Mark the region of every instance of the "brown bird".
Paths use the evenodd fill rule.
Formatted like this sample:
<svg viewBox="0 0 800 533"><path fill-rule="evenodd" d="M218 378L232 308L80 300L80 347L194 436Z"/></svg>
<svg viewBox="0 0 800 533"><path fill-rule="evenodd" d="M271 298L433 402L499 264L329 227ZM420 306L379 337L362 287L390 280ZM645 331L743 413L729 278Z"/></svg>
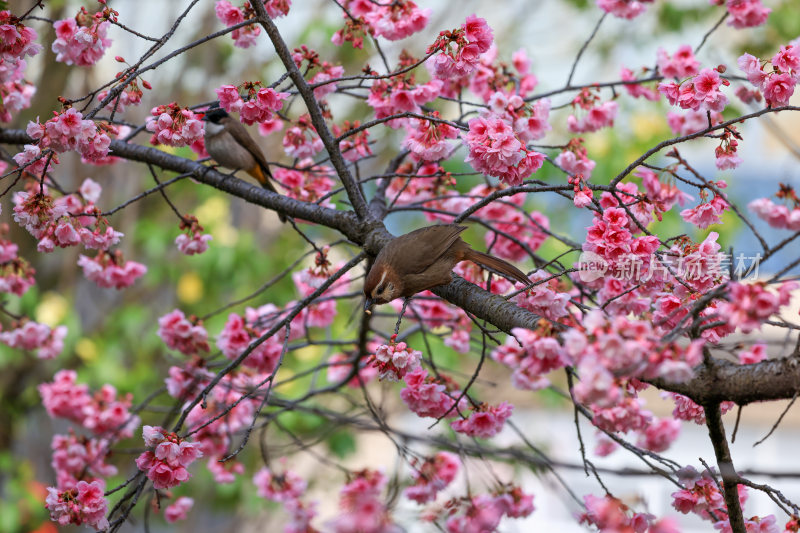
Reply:
<svg viewBox="0 0 800 533"><path fill-rule="evenodd" d="M460 238L460 234L468 227L455 225L436 225L413 231L390 241L378 254L365 280L364 291L366 299L364 309L368 313L373 305L387 303L399 297L409 297L419 292L451 282L451 270L459 262L468 260L480 266L527 285L531 284L529 278L519 269L502 259L474 250Z"/></svg>
<svg viewBox="0 0 800 533"><path fill-rule="evenodd" d="M204 133L205 147L209 155L220 165L234 171L243 170L253 177L266 189L278 193L271 180L274 180L265 157L259 146L240 122L232 117L223 108L212 108L205 112L202 120L205 121ZM286 220L285 215L278 214L282 221Z"/></svg>

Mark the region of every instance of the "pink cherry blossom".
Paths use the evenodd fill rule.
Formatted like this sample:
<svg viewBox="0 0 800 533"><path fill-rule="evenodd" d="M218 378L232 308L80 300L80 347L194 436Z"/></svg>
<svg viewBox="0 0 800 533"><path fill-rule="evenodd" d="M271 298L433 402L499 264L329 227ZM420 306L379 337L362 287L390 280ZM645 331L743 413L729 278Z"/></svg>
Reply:
<svg viewBox="0 0 800 533"><path fill-rule="evenodd" d="M401 398L411 411L421 417L440 418L447 414L451 417L456 416L457 412L453 407L456 399L460 396L460 392L453 390L448 390L448 384L428 376L428 372L420 367L404 375L405 387L400 392Z"/></svg>
<svg viewBox="0 0 800 533"><path fill-rule="evenodd" d="M373 470L363 470L354 474L352 481L343 486L340 492L339 513L329 524L330 528L336 533L359 533L368 531L372 533L392 533L397 531L397 526L393 523L386 506L381 499L380 495L387 482L386 476L381 472Z"/></svg>
<svg viewBox="0 0 800 533"><path fill-rule="evenodd" d="M762 6L761 0L727 0L726 4L728 11L731 16L727 24L738 29L758 26L766 22L769 14L773 9Z"/></svg>
<svg viewBox="0 0 800 533"><path fill-rule="evenodd" d="M283 92L278 92L271 88L262 88L250 96L248 100L242 104L240 111L240 119L244 124L251 125L256 122L263 123L273 120L276 111L278 111L282 108L284 100L289 96L289 93Z"/></svg>
<svg viewBox="0 0 800 533"><path fill-rule="evenodd" d="M700 64L694 56L691 45L681 45L673 56L669 56L663 48L659 48L657 52L657 63L660 73L665 77L669 77L679 79L697 75L699 71Z"/></svg>
<svg viewBox="0 0 800 533"><path fill-rule="evenodd" d="M769 106L774 107L788 105L789 99L793 94L796 81L790 74L784 73L780 74L773 74L767 77L763 87L764 98Z"/></svg>
<svg viewBox="0 0 800 533"><path fill-rule="evenodd" d="M490 438L500 432L506 420L510 417L513 410L513 406L505 401L495 406L488 406L484 404L480 407L474 410L467 419L460 419L452 422L451 427L456 431L470 436L474 436L484 438Z"/></svg>
<svg viewBox="0 0 800 533"><path fill-rule="evenodd" d="M757 343L747 350L739 351L738 358L740 364L754 364L762 361L767 358L766 347L765 343Z"/></svg>
<svg viewBox="0 0 800 533"><path fill-rule="evenodd" d="M418 503L424 503L435 500L438 492L446 488L455 478L459 471L460 461L455 454L448 452L439 452L435 456L427 458L421 465L413 465L412 477L415 483L404 490L404 496Z"/></svg>
<svg viewBox="0 0 800 533"><path fill-rule="evenodd" d="M642 83L628 83L623 85L628 94L636 98L643 97L648 100L655 101L660 100L660 95L657 90ZM636 81L637 78L631 70L623 67L620 72L620 77L622 81Z"/></svg>
<svg viewBox="0 0 800 533"><path fill-rule="evenodd" d="M136 460L137 467L146 473L156 489L168 488L176 486L190 477L186 467L203 455L198 444L190 442L179 437L174 433L169 433L162 429L145 426L143 433L146 442L151 446L156 442L155 451L144 451Z"/></svg>
<svg viewBox="0 0 800 533"><path fill-rule="evenodd" d="M410 350L405 342L395 343L395 336L393 336L389 344L379 345L370 360L372 365L378 369L379 374L379 379L386 379L390 381L397 381L403 379L406 374L419 368L422 354L419 350Z"/></svg>
<svg viewBox="0 0 800 533"><path fill-rule="evenodd" d="M117 467L105 463L109 453L110 447L109 440L79 437L71 431L69 435L54 435L50 446L53 451L51 465L56 472L57 488L61 490L75 488L79 480L90 481L98 478L116 475Z"/></svg>
<svg viewBox="0 0 800 533"><path fill-rule="evenodd" d="M617 113L618 105L615 101L608 101L594 107L589 108L587 114L579 119L574 115L570 115L567 120L567 125L570 132L575 133L594 132L605 127L612 127L614 123L614 119Z"/></svg>
<svg viewBox="0 0 800 533"><path fill-rule="evenodd" d="M185 520L189 511L191 510L194 504L194 499L186 496L178 497L174 502L167 506L164 512L165 520L169 523L173 523L180 520Z"/></svg>
<svg viewBox="0 0 800 533"><path fill-rule="evenodd" d="M176 309L158 319L159 326L158 335L165 342L169 348L177 350L186 355L190 355L204 351L208 352L210 348L207 341L208 335L201 323L193 322L186 318L182 311Z"/></svg>
<svg viewBox="0 0 800 533"><path fill-rule="evenodd" d="M36 350L38 359L52 359L59 355L63 349L63 342L67 332L67 326L59 326L52 329L48 326L44 324L40 324L30 321L26 321L21 327L11 330L0 332L0 342L13 348L17 348L29 351Z"/></svg>
<svg viewBox="0 0 800 533"><path fill-rule="evenodd" d="M650 3L654 0L596 0L597 6L604 11L613 15L619 18L632 19L644 12L646 3Z"/></svg>
<svg viewBox="0 0 800 533"><path fill-rule="evenodd" d="M108 20L104 20L102 13L98 13L88 20L85 25L79 25L76 19L83 19L89 17L83 7L78 17L60 20L54 23L54 27L57 37L52 45L53 52L57 54L56 60L70 65L91 66L101 59L107 48L111 46L111 40L107 38L107 32L111 24Z"/></svg>
<svg viewBox="0 0 800 533"><path fill-rule="evenodd" d="M128 287L133 284L136 280L147 272L147 266L133 261L122 262L121 254L100 251L93 259L81 254L78 260L78 265L82 268L86 278L96 283L99 287L120 289Z"/></svg>
<svg viewBox="0 0 800 533"><path fill-rule="evenodd" d="M236 86L232 85L224 85L214 90L219 100L219 105L226 111L230 113L235 112L239 112L244 104L242 99ZM218 2L219 5L222 2Z"/></svg>
<svg viewBox="0 0 800 533"><path fill-rule="evenodd" d="M61 491L53 487L47 487L48 493L45 506L50 512L51 519L62 525L74 524L79 525L87 525L93 527L98 531L108 529L109 523L105 516L107 509L107 502L103 494L105 486L103 480L95 480L90 483L79 480L75 487Z"/></svg>
<svg viewBox="0 0 800 533"><path fill-rule="evenodd" d="M162 105L152 108L151 115L146 120L146 129L154 133L150 140L151 144L163 144L171 146L187 146L203 136L203 126L197 115L187 108L180 108L177 103L173 102L166 105Z"/></svg>
<svg viewBox="0 0 800 533"><path fill-rule="evenodd" d="M457 139L459 130L445 123L418 119L410 119L406 126L407 136L402 143L421 159L427 161L436 161L447 158L453 150L452 144L447 143L447 139ZM433 119L439 118L438 112L434 112Z"/></svg>

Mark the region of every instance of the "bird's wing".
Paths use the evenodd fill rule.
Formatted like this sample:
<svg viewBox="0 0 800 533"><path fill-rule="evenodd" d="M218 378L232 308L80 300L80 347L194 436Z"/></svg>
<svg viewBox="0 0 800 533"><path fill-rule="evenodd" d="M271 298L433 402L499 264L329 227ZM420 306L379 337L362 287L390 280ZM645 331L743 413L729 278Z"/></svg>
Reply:
<svg viewBox="0 0 800 533"><path fill-rule="evenodd" d="M221 120L229 133L233 136L235 140L251 154L267 176L272 178L266 159L261 149L252 137L240 122L232 117L226 117Z"/></svg>
<svg viewBox="0 0 800 533"><path fill-rule="evenodd" d="M415 266L407 272L411 274L418 274L423 272L445 254L459 238L460 233L468 228L464 226L452 225L438 225L426 227L409 233L399 238L406 239L414 243L410 246L401 246L405 256L403 264Z"/></svg>

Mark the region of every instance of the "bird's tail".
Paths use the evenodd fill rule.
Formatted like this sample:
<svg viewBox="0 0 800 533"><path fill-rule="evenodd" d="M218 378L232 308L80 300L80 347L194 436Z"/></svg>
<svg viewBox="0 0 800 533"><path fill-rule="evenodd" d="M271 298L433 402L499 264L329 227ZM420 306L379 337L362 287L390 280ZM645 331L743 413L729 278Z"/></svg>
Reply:
<svg viewBox="0 0 800 533"><path fill-rule="evenodd" d="M531 284L530 279L521 271L516 267L504 260L485 253L470 249L465 254L464 259L471 261L485 268L496 272L510 279L516 280L526 286Z"/></svg>
<svg viewBox="0 0 800 533"><path fill-rule="evenodd" d="M264 189L266 189L272 192L279 193L271 181L274 179L269 169L258 164L257 164L247 172L260 183ZM277 213L281 222L286 222L286 216L282 213Z"/></svg>

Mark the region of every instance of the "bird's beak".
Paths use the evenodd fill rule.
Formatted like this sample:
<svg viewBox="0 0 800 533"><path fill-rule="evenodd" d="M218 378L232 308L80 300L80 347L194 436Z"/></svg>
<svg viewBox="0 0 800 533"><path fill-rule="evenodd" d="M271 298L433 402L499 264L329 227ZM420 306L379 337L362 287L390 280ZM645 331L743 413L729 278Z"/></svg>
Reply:
<svg viewBox="0 0 800 533"><path fill-rule="evenodd" d="M368 314L371 314L371 309L375 303L374 299L370 298L366 298L364 305L364 312Z"/></svg>

